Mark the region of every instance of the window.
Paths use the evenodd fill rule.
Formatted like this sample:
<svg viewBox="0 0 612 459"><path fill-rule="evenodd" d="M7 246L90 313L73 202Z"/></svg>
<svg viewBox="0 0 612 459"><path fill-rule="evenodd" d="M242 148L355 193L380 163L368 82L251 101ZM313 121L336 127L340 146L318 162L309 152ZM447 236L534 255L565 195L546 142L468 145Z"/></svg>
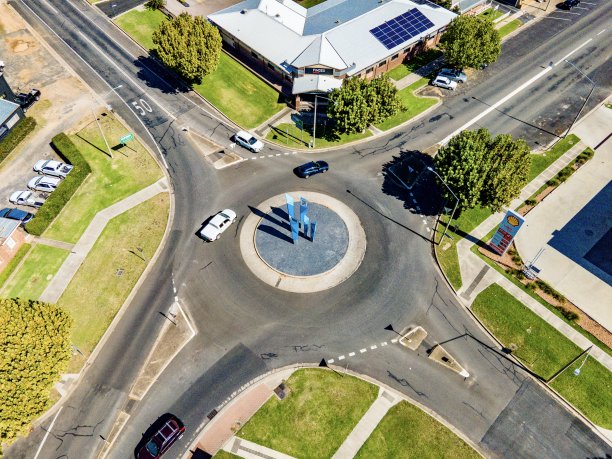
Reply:
<svg viewBox="0 0 612 459"><path fill-rule="evenodd" d="M374 69L374 67L369 67L371 68L367 69L366 73L371 73Z"/></svg>
<svg viewBox="0 0 612 459"><path fill-rule="evenodd" d="M378 65L378 67L383 67L386 63L386 61L382 61L384 62L380 62Z"/></svg>
<svg viewBox="0 0 612 459"><path fill-rule="evenodd" d="M256 54L254 51L251 51L251 56L255 58L258 58L257 52Z"/></svg>
<svg viewBox="0 0 612 459"><path fill-rule="evenodd" d="M275 67L270 63L267 64L268 68L269 68L273 70L275 70Z"/></svg>
<svg viewBox="0 0 612 459"><path fill-rule="evenodd" d="M392 60L394 60L398 58L399 57L399 53L397 54L396 54L392 56Z"/></svg>

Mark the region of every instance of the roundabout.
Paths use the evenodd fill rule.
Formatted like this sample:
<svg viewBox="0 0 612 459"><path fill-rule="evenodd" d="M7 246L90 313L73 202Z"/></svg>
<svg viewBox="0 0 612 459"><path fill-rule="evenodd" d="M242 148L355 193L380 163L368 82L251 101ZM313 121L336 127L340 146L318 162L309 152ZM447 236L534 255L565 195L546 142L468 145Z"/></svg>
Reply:
<svg viewBox="0 0 612 459"><path fill-rule="evenodd" d="M311 293L329 289L345 281L357 270L364 257L367 243L365 232L358 217L346 204L326 194L308 191L293 191L288 194L296 198L303 197L309 201L309 215L312 221L317 221L318 230L314 238L301 229L296 243L292 242L289 218L285 201L285 195L278 195L268 199L255 207L251 207L251 212L245 220L240 235L240 250L244 261L251 271L262 281L281 290L296 293Z"/></svg>

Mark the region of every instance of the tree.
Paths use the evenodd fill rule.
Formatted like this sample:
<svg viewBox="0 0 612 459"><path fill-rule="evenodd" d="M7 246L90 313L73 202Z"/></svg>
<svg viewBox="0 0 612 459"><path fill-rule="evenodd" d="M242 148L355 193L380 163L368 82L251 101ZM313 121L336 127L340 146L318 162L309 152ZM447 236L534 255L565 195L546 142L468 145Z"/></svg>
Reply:
<svg viewBox="0 0 612 459"><path fill-rule="evenodd" d="M386 74L385 76L369 81L356 77L345 79L340 89L333 90L330 95L327 115L336 121L336 130L342 133L349 133L362 132L371 124L378 123L395 114L403 108L396 88Z"/></svg>
<svg viewBox="0 0 612 459"><path fill-rule="evenodd" d="M37 301L18 299L0 298L0 375L0 443L11 443L19 435L25 434L32 420L41 415L50 405L49 395L52 385L56 382L71 356L70 337L71 319L65 311L56 305Z"/></svg>
<svg viewBox="0 0 612 459"><path fill-rule="evenodd" d="M451 139L447 145L440 150L434 159L434 163L437 173L459 198L458 209L463 210L479 206L488 207L496 212L520 194L520 190L527 183L531 160L529 147L523 139L513 140L511 136L506 134L499 135L493 138L486 128L473 131L463 131ZM450 203L456 200L444 185L441 185L443 195Z"/></svg>
<svg viewBox="0 0 612 459"><path fill-rule="evenodd" d="M190 82L201 82L202 78L216 70L219 62L222 42L218 29L201 16L193 17L187 13L183 13L172 20L162 22L159 27L153 34L152 39L156 47L156 53L165 65L179 74Z"/></svg>
<svg viewBox="0 0 612 459"><path fill-rule="evenodd" d="M462 68L467 67L477 68L484 64L490 64L496 61L501 51L501 39L492 22L478 16L458 16L451 23L441 39L440 46L444 51L445 55L445 60L451 65Z"/></svg>
<svg viewBox="0 0 612 459"><path fill-rule="evenodd" d="M161 9L161 8L165 7L165 0L148 0L145 5L146 8L153 10Z"/></svg>

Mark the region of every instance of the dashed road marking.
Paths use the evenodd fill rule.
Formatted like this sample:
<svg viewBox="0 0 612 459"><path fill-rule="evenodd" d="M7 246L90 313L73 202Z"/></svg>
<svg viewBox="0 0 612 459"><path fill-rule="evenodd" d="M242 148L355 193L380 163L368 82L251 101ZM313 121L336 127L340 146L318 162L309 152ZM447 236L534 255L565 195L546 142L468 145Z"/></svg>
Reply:
<svg viewBox="0 0 612 459"><path fill-rule="evenodd" d="M284 155L289 155L289 152L285 152Z"/></svg>
<svg viewBox="0 0 612 459"><path fill-rule="evenodd" d="M396 343L398 340L399 339L395 338L391 340L392 343Z"/></svg>
<svg viewBox="0 0 612 459"><path fill-rule="evenodd" d="M383 342L382 341L381 346L386 346L389 344L387 342Z"/></svg>
<svg viewBox="0 0 612 459"><path fill-rule="evenodd" d="M378 348L378 346L374 345L373 345L369 347L371 348L369 349L374 350Z"/></svg>
<svg viewBox="0 0 612 459"><path fill-rule="evenodd" d="M349 357L351 357L355 355L355 352L351 352L347 355L349 355Z"/></svg>
<svg viewBox="0 0 612 459"><path fill-rule="evenodd" d="M274 157L274 155L269 155L266 157L270 158Z"/></svg>
<svg viewBox="0 0 612 459"><path fill-rule="evenodd" d="M367 352L367 349L365 348L361 349L360 348L360 353L364 353Z"/></svg>
<svg viewBox="0 0 612 459"><path fill-rule="evenodd" d="M333 359L329 359L328 362L330 364L332 364L336 361Z"/></svg>
<svg viewBox="0 0 612 459"><path fill-rule="evenodd" d="M279 154L274 155L278 157L279 156L281 156L281 153L277 153Z"/></svg>
<svg viewBox="0 0 612 459"><path fill-rule="evenodd" d="M379 345L374 344L369 347L370 350L375 350L379 348L380 347L384 347L389 345L389 342L385 341L380 343ZM338 362L339 361L345 360L347 358L346 355L341 355L337 357ZM361 348L359 351L360 354L364 354L369 350L366 348ZM349 352L347 357L354 357L356 354L356 352ZM330 359L326 361L330 364L334 363L337 360L333 359ZM391 343L397 343L399 339L393 339L392 338Z"/></svg>
<svg viewBox="0 0 612 459"><path fill-rule="evenodd" d="M338 360L343 360L346 358L344 357L346 356L342 355L338 357Z"/></svg>

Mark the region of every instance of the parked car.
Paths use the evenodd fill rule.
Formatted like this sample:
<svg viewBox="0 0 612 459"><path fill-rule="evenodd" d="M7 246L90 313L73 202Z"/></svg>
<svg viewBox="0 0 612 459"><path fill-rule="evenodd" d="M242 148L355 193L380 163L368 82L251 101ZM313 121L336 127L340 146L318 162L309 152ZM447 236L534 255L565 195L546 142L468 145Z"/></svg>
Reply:
<svg viewBox="0 0 612 459"><path fill-rule="evenodd" d="M33 218L33 214L16 208L5 208L0 211L0 217L20 221L23 226Z"/></svg>
<svg viewBox="0 0 612 459"><path fill-rule="evenodd" d="M578 6L580 4L580 0L565 0L561 5L564 9L571 10L571 8Z"/></svg>
<svg viewBox="0 0 612 459"><path fill-rule="evenodd" d="M466 74L460 70L449 68L443 68L438 72L438 76L442 76L459 83L465 83L468 79Z"/></svg>
<svg viewBox="0 0 612 459"><path fill-rule="evenodd" d="M31 179L27 184L28 188L33 190L46 192L50 192L54 191L61 181L61 179L56 177L38 176Z"/></svg>
<svg viewBox="0 0 612 459"><path fill-rule="evenodd" d="M28 93L19 93L16 97L16 102L19 103L24 112L31 107L34 103L40 99L41 93L38 89L33 89Z"/></svg>
<svg viewBox="0 0 612 459"><path fill-rule="evenodd" d="M199 233L205 240L210 241L217 240L220 236L236 219L236 213L230 209L225 209L214 216L202 229Z"/></svg>
<svg viewBox="0 0 612 459"><path fill-rule="evenodd" d="M252 135L245 131L240 131L234 135L234 141L238 144L251 151L255 153L259 152L263 149L264 145L263 143Z"/></svg>
<svg viewBox="0 0 612 459"><path fill-rule="evenodd" d="M452 90L455 90L457 86L457 82L453 81L446 77L442 76L438 76L430 83L434 86Z"/></svg>
<svg viewBox="0 0 612 459"><path fill-rule="evenodd" d="M137 459L159 459L177 440L181 438L185 430L184 423L172 414L159 429L147 439L142 447L137 454Z"/></svg>
<svg viewBox="0 0 612 459"><path fill-rule="evenodd" d="M313 175L320 173L324 173L329 170L329 166L327 162L323 161L314 161L307 163L300 166L295 169L295 172L298 176L306 179Z"/></svg>
<svg viewBox="0 0 612 459"><path fill-rule="evenodd" d="M73 169L73 166L59 161L53 160L40 160L34 165L33 170L37 173L56 177L65 178L68 173Z"/></svg>
<svg viewBox="0 0 612 459"><path fill-rule="evenodd" d="M41 207L47 199L30 191L16 191L9 197L9 201L14 204L19 205L27 206L37 208Z"/></svg>

